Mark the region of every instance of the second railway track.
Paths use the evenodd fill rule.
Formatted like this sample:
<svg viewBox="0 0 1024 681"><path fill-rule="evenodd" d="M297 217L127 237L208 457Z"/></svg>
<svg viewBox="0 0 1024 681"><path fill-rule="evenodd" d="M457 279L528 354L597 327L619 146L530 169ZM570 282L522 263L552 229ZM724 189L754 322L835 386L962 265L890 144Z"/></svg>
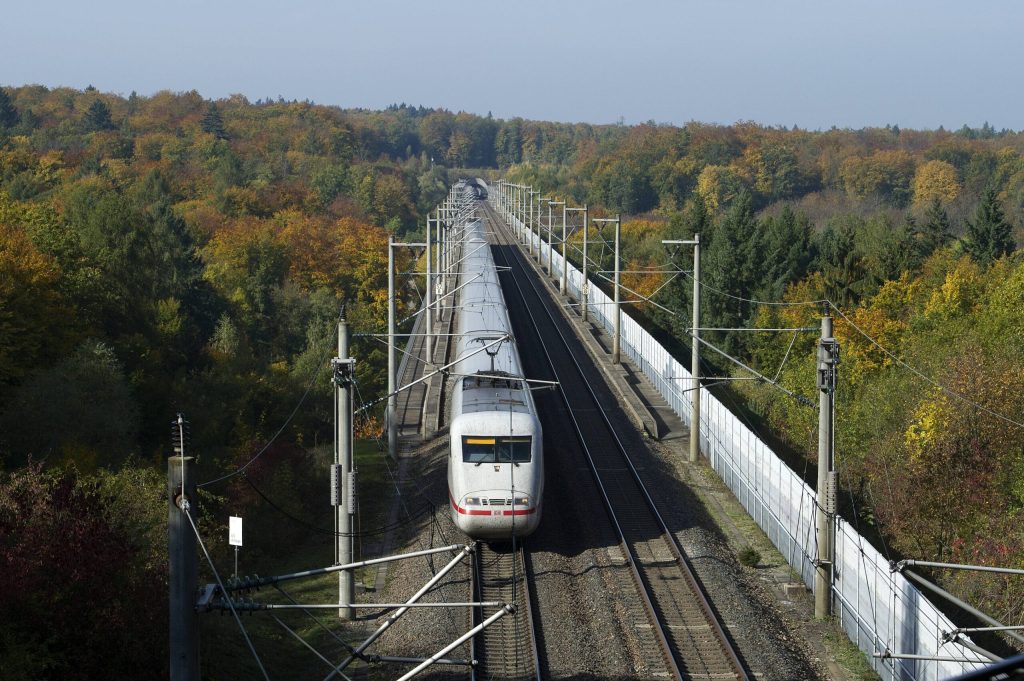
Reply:
<svg viewBox="0 0 1024 681"><path fill-rule="evenodd" d="M581 448L601 494L608 516L618 535L668 673L678 679L747 679L747 672L691 570L673 534L662 519L585 372L572 353L549 296L541 292L520 251L492 209L485 208L499 245L495 260L511 269L503 275L509 307L517 309L516 315L532 323L532 334L558 383Z"/></svg>

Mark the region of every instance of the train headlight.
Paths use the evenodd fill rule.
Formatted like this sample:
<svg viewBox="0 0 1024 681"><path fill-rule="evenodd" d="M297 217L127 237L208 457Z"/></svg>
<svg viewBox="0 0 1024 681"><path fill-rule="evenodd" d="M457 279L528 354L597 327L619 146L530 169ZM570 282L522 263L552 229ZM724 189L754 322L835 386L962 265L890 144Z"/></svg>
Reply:
<svg viewBox="0 0 1024 681"><path fill-rule="evenodd" d="M523 506L529 506L529 498L525 497L514 498L514 505Z"/></svg>
<svg viewBox="0 0 1024 681"><path fill-rule="evenodd" d="M481 497L466 497L465 502L466 506L477 506L482 505L482 501Z"/></svg>

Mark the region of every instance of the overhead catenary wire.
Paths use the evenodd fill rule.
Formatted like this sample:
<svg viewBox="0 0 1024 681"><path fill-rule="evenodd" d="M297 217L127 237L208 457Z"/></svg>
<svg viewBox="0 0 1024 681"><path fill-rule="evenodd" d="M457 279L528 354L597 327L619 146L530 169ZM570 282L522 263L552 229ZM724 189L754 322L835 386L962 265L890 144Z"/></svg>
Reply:
<svg viewBox="0 0 1024 681"><path fill-rule="evenodd" d="M278 430L252 458L234 471L225 475L198 484L197 489L221 482L243 472L264 454L289 425L305 401L311 391L317 377L326 365L331 353L329 352L321 361L316 370L312 372L304 392L287 418Z"/></svg>
<svg viewBox="0 0 1024 681"><path fill-rule="evenodd" d="M343 647L350 654L355 653L355 648L339 636L331 629L321 622L319 618L312 612L306 610L305 613L322 629ZM294 605L299 605L298 601L293 597L278 583L274 583L273 587Z"/></svg>
<svg viewBox="0 0 1024 681"><path fill-rule="evenodd" d="M317 650L293 629L277 616L271 613L270 617L285 630L289 634L296 639L306 648L322 661L328 665L331 669L335 669L335 664ZM340 677L346 681L351 681L351 678L341 672L337 672Z"/></svg>
<svg viewBox="0 0 1024 681"><path fill-rule="evenodd" d="M181 511L185 514L208 563L220 590L224 596L251 653L265 680L270 681L269 676L240 618L229 593L225 588L222 580L200 534L186 502Z"/></svg>
<svg viewBox="0 0 1024 681"><path fill-rule="evenodd" d="M426 508L417 515L409 515L407 521L402 521L368 530L358 532L344 533L338 532L317 526L300 518L283 508L261 490L248 476L243 473L242 477L257 494L263 500L276 511L295 523L311 531L324 535L340 537L342 536L361 537L375 536L407 526L419 517L425 515L431 508Z"/></svg>
<svg viewBox="0 0 1024 681"><path fill-rule="evenodd" d="M1024 423L987 407L959 393L929 377L919 370L898 357L865 332L858 326L837 306L832 305L836 312L856 331L889 358L918 377L944 393L989 415L1020 428L1024 428Z"/></svg>
<svg viewBox="0 0 1024 681"><path fill-rule="evenodd" d="M1020 428L1024 428L1024 422L996 411L934 380L912 365L898 357L882 345L862 329L837 305L828 299L822 299L802 301L767 301L737 296L709 285L704 280L699 282L701 288L740 302L745 302L757 305L795 307L828 304L851 327L871 344L888 357L902 367L944 393L993 417ZM692 274L684 270L679 270L692 280Z"/></svg>

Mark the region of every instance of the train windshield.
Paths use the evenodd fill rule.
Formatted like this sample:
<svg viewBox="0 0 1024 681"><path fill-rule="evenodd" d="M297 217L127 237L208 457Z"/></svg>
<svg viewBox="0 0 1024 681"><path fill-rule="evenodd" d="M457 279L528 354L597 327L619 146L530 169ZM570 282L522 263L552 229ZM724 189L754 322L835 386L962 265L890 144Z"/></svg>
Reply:
<svg viewBox="0 0 1024 681"><path fill-rule="evenodd" d="M532 440L531 436L483 437L466 436L462 438L463 462L476 464L487 463L524 463L531 461L531 448Z"/></svg>

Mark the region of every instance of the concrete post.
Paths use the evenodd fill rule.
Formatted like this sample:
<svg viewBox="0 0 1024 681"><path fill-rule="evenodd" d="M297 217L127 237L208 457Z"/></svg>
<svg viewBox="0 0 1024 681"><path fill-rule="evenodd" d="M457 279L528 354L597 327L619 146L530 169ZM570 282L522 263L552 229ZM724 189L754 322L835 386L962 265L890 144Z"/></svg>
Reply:
<svg viewBox="0 0 1024 681"><path fill-rule="evenodd" d="M815 573L815 618L824 619L831 615L831 587L832 583L834 521L836 506L836 496L834 466L834 435L833 431L834 397L836 382L836 366L838 358L838 345L833 336L833 323L826 303L825 314L822 319L822 329L818 349L819 431L816 519L816 538L818 557Z"/></svg>
<svg viewBox="0 0 1024 681"><path fill-rule="evenodd" d="M397 370L395 336L396 318L394 244L393 237L389 237L388 252L388 391L387 412L388 450L392 461L397 460L397 399L395 393L397 386Z"/></svg>
<svg viewBox="0 0 1024 681"><path fill-rule="evenodd" d="M700 437L700 409L701 397L699 376L700 372L700 365L699 361L700 353L699 333L700 321L700 249L699 234L694 234L694 241L693 309L692 314L691 361L691 421L689 451L689 460L692 464L698 461L700 451L699 447Z"/></svg>
<svg viewBox="0 0 1024 681"><path fill-rule="evenodd" d="M563 202L562 221L561 251L562 261L562 268L560 280L560 294L564 297L567 293L567 271L566 248L566 222L568 207L566 202Z"/></svg>
<svg viewBox="0 0 1024 681"><path fill-rule="evenodd" d="M351 393L351 365L345 366L344 362L349 359L349 335L347 323L343 312L338 324L338 357L340 361L335 371L335 386L337 405L337 433L336 464L340 473L335 481L338 487L335 491L338 503L335 509L337 524L336 546L337 564L344 565L351 563L354 558L352 533L354 525L354 501L348 491L353 487L351 477L354 473L352 404ZM354 570L341 570L339 574L339 606L351 605L355 601ZM355 617L355 609L348 607L339 607L339 618L350 620Z"/></svg>
<svg viewBox="0 0 1024 681"><path fill-rule="evenodd" d="M194 457L173 456L168 459L168 536L169 562L169 627L170 681L199 681L199 640L197 614L195 609L198 581L198 563L196 538L183 509L183 502L192 506L196 497L195 492ZM184 498L181 492L184 484Z"/></svg>
<svg viewBox="0 0 1024 681"><path fill-rule="evenodd" d="M425 343L426 360L428 369L433 360L433 252L431 236L431 221L428 214L426 225L426 284L425 307L425 328L426 332Z"/></svg>
<svg viewBox="0 0 1024 681"><path fill-rule="evenodd" d="M553 201L548 201L548 246L547 271L549 277L553 277L553 239L552 235L553 223L552 209Z"/></svg>
<svg viewBox="0 0 1024 681"><path fill-rule="evenodd" d="M588 275L588 243L589 221L589 213L586 205L584 208L583 233L583 253L582 276L581 289L582 319L585 323L588 319L589 288L590 286Z"/></svg>
<svg viewBox="0 0 1024 681"><path fill-rule="evenodd" d="M617 215L615 221L615 260L614 283L614 296L613 343L612 360L613 364L620 364L620 359L621 313L620 310L620 277L621 273L620 256L621 218Z"/></svg>

